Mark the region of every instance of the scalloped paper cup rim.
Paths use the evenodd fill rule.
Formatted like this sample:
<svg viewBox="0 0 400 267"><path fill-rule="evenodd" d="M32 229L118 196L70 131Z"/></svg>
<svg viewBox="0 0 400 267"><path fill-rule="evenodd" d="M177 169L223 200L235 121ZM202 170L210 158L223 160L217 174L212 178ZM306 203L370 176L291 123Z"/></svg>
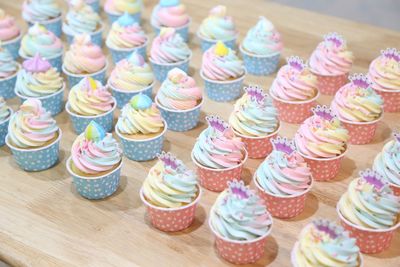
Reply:
<svg viewBox="0 0 400 267"><path fill-rule="evenodd" d="M177 27L171 27L169 28L174 28L176 31L181 30L187 27L189 27L192 21L192 20L189 16L189 21L185 24L181 26ZM150 20L150 23L152 27L157 29L159 30L164 27L160 26L154 25ZM153 8L155 8L160 5L157 5Z"/></svg>
<svg viewBox="0 0 400 267"><path fill-rule="evenodd" d="M100 22L100 28L97 30L93 32L87 32L86 34L90 35L91 36L95 35L99 33L103 32L104 28L105 28L104 23L100 21L99 24ZM64 27L64 25L66 25L65 21L62 26L62 31L65 35L72 36L73 38L77 35L79 34L75 33L77 34L72 34L65 32Z"/></svg>
<svg viewBox="0 0 400 267"><path fill-rule="evenodd" d="M3 125L5 123L10 122L8 121L12 118L11 117L14 113L14 112L9 106L8 109L10 113L9 115L5 120L1 121L0 120L0 125Z"/></svg>
<svg viewBox="0 0 400 267"><path fill-rule="evenodd" d="M158 135L154 137L147 139L142 139L138 140L134 139L130 139L125 137L120 133L118 128L115 125L115 132L120 139L123 139L130 142L145 142L154 140L162 136L166 133L168 127L166 122L163 118L164 128L164 130Z"/></svg>
<svg viewBox="0 0 400 267"><path fill-rule="evenodd" d="M59 13L61 14L57 17L51 19L45 20L41 20L33 21L25 20L24 18L24 22L25 21L32 24L36 23L36 22L40 24L45 25L55 22L62 19L62 13Z"/></svg>
<svg viewBox="0 0 400 267"><path fill-rule="evenodd" d="M200 69L200 75L202 79L208 82L218 84L230 84L235 83L239 81L244 80L245 76L247 75L247 71L245 67L243 65L244 72L241 76L233 80L229 80L223 81L213 80L208 78L204 76L203 72Z"/></svg>
<svg viewBox="0 0 400 267"><path fill-rule="evenodd" d="M20 98L29 99L29 98L33 98L41 100L41 101L52 97L57 95L61 93L64 93L66 86L65 82L63 82L63 84L62 88L55 92L51 94L43 96L37 97L26 96L22 95L18 92L16 90L14 91L16 95Z"/></svg>
<svg viewBox="0 0 400 267"><path fill-rule="evenodd" d="M111 50L111 49L119 52L129 52L133 51L132 52L137 49L143 48L147 46L149 42L149 39L147 35L146 36L146 41L141 45L133 47L127 48L114 48L109 46L107 40L108 40L107 38L105 44L108 49Z"/></svg>
<svg viewBox="0 0 400 267"><path fill-rule="evenodd" d="M196 185L198 189L198 193L196 199L189 204L176 208L169 208L159 207L152 204L145 199L143 191L143 187L140 188L140 197L142 201L145 205L146 206L151 208L154 209L167 212L173 212L182 210L193 206L199 203L200 200L203 193L202 188L198 185Z"/></svg>
<svg viewBox="0 0 400 267"><path fill-rule="evenodd" d="M89 74L76 74L72 73L65 69L64 63L63 65L62 63L62 72L69 76L77 78L82 78L94 76L103 72L107 70L109 64L107 59L106 58L105 65L101 70L100 70L96 72Z"/></svg>
<svg viewBox="0 0 400 267"><path fill-rule="evenodd" d="M190 51L189 57L184 60L178 62L170 63L161 63L154 61L149 55L148 59L151 63L157 65L162 66L166 66L171 67L176 66L189 62L191 59L193 54L191 50Z"/></svg>
<svg viewBox="0 0 400 267"><path fill-rule="evenodd" d="M80 115L75 113L71 110L70 109L69 102L68 100L65 106L65 109L69 115L80 118L87 119L94 119L105 116L111 113L115 110L117 105L116 106L116 101L114 97L112 97L113 101L113 108L108 111L104 113L97 115L89 115L91 116Z"/></svg>
<svg viewBox="0 0 400 267"><path fill-rule="evenodd" d="M297 101L293 101L285 100L281 99L274 95L271 89L269 91L269 96L270 94L271 98L277 101L288 104L297 105L306 104L311 103L315 101L319 98L320 94L319 90L317 90L317 94L312 98L308 100Z"/></svg>
<svg viewBox="0 0 400 267"><path fill-rule="evenodd" d="M237 40L237 39L239 35L239 34L237 31L234 37L225 39L211 39L204 37L201 35L199 29L196 33L196 36L201 39L205 41L215 43L219 41L225 42L234 41L232 40Z"/></svg>
<svg viewBox="0 0 400 267"><path fill-rule="evenodd" d="M28 149L20 148L16 147L10 143L8 139L9 139L9 134L7 134L5 138L5 143L6 141L7 146L14 150L16 150L22 152L31 152L40 151L48 148L58 142L60 142L62 135L62 131L60 127L58 131L58 136L56 140L55 140L51 143L43 147L34 148Z"/></svg>
<svg viewBox="0 0 400 267"><path fill-rule="evenodd" d="M281 124L279 120L278 121L278 125L277 129L273 132L265 136L250 136L244 135L238 132L232 127L233 132L234 130L235 135L239 136L239 137L248 139L259 140L263 139L270 138L275 135L279 132L281 128Z"/></svg>
<svg viewBox="0 0 400 267"><path fill-rule="evenodd" d="M2 46L3 46L14 43L15 42L21 39L22 39L23 33L22 35L22 31L23 30L19 29L20 30L19 35L15 37L12 39L6 41L2 41Z"/></svg>
<svg viewBox="0 0 400 267"><path fill-rule="evenodd" d="M313 69L308 63L308 67L313 74L318 76L327 77L336 77L345 75L347 79L347 75L348 76L350 72L346 72L341 74L319 74L317 71L313 70Z"/></svg>
<svg viewBox="0 0 400 267"><path fill-rule="evenodd" d="M182 110L173 110L165 107L160 104L158 100L158 93L155 98L155 102L158 108L168 112L175 113L184 113L193 111L199 108L203 105L204 101L204 97L202 97L201 102L197 105L194 107L190 109Z"/></svg>
<svg viewBox="0 0 400 267"><path fill-rule="evenodd" d="M64 46L62 43L62 51L59 53L50 57L48 57L40 56L42 57L49 61L50 60L55 59L59 57L63 57L62 56L64 52ZM35 56L27 56L23 54L22 54L21 50L22 52L22 47L21 47L18 52L19 56L24 60L32 59ZM54 67L53 65L52 67Z"/></svg>
<svg viewBox="0 0 400 267"><path fill-rule="evenodd" d="M155 80L149 85L139 90L135 91L122 90L112 85L112 84L109 77L106 86L111 88L111 90L121 93L133 93L138 94L143 92L149 89L154 86L155 82Z"/></svg>
<svg viewBox="0 0 400 267"><path fill-rule="evenodd" d="M4 78L0 78L0 82L2 82L10 80L14 78L18 75L18 73L21 69L21 64L18 62L16 62L18 67L18 70L13 74L8 77Z"/></svg>
<svg viewBox="0 0 400 267"><path fill-rule="evenodd" d="M70 168L70 163L72 160L72 156L71 156L67 159L66 164L67 170L70 175L73 176L77 177L81 179L90 180L94 180L101 179L121 169L123 164L123 161L122 156L118 166L113 170L107 173L100 176L91 177L87 177L79 175L72 171L71 166Z"/></svg>
<svg viewBox="0 0 400 267"><path fill-rule="evenodd" d="M377 123L381 120L382 120L384 116L384 112L382 108L382 112L380 116L380 117L372 121L368 122L361 122L351 121L338 117L339 120L344 123L356 125L368 125Z"/></svg>
<svg viewBox="0 0 400 267"><path fill-rule="evenodd" d="M245 156L241 162L240 164L228 168L220 169L214 169L204 166L197 162L193 155L193 150L191 153L191 158L193 162L194 162L197 167L208 170L208 171L219 172L229 171L230 170L235 169L244 165L248 158L248 153L246 149L244 147L243 151L245 152Z"/></svg>
<svg viewBox="0 0 400 267"><path fill-rule="evenodd" d="M347 153L348 151L348 147L346 143L346 148L344 152L339 155L335 156L336 157L324 158L318 158L310 156L308 156L304 154L299 150L297 146L296 142L295 140L295 144L297 153L304 158L311 160L318 161L331 161L343 158Z"/></svg>
<svg viewBox="0 0 400 267"><path fill-rule="evenodd" d="M240 52L248 56L259 58L268 58L273 57L277 55L280 55L281 53L280 51L273 53L265 55L259 55L248 52L242 47L242 44L240 44L239 47Z"/></svg>

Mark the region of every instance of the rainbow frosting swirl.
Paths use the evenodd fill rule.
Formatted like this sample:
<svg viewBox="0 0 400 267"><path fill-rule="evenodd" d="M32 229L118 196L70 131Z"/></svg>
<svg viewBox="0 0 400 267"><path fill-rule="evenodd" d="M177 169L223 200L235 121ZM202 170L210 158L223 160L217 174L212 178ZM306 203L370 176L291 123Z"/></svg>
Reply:
<svg viewBox="0 0 400 267"><path fill-rule="evenodd" d="M376 156L373 164L373 168L388 181L388 182L397 186L400 186L400 139L399 134L395 134L395 138L387 143L385 145L380 153Z"/></svg>
<svg viewBox="0 0 400 267"><path fill-rule="evenodd" d="M61 16L61 10L56 0L25 0L22 7L22 16L26 21L33 22L41 22L49 20Z"/></svg>
<svg viewBox="0 0 400 267"><path fill-rule="evenodd" d="M369 67L368 77L369 77L372 83L372 88L376 90L393 91L400 91L400 52L393 48L389 48L384 50L383 49L381 56L372 61Z"/></svg>
<svg viewBox="0 0 400 267"><path fill-rule="evenodd" d="M201 37L213 40L229 40L237 37L237 33L236 28L232 17L226 15L227 11L226 6L219 5L212 8L209 13L209 16L203 20L199 28L199 32L198 32Z"/></svg>
<svg viewBox="0 0 400 267"><path fill-rule="evenodd" d="M97 31L101 24L101 20L99 15L93 10L91 6L87 4L82 0L74 0L71 1L69 10L66 16L65 21L62 26L63 32L69 35L73 36L78 34L87 33L89 34Z"/></svg>
<svg viewBox="0 0 400 267"><path fill-rule="evenodd" d="M1 46L0 47L0 80L4 79L9 77L17 72L19 68L19 64L13 58L10 52L6 49Z"/></svg>
<svg viewBox="0 0 400 267"><path fill-rule="evenodd" d="M10 108L8 106L6 102L3 97L0 97L0 123L3 122L8 119L11 114Z"/></svg>
<svg viewBox="0 0 400 267"><path fill-rule="evenodd" d="M110 13L116 15L121 15L126 12L132 15L141 12L142 6L142 0L107 0L104 6L104 10L108 13Z"/></svg>
<svg viewBox="0 0 400 267"><path fill-rule="evenodd" d="M180 0L160 0L159 4L154 7L151 17L151 25L158 27L181 27L189 23L190 19L187 13L185 5L180 2Z"/></svg>
<svg viewBox="0 0 400 267"><path fill-rule="evenodd" d="M7 14L6 14L4 10L0 8L0 40L3 41L8 41L13 39L19 36L20 32L21 32L18 26L15 21L15 18Z"/></svg>

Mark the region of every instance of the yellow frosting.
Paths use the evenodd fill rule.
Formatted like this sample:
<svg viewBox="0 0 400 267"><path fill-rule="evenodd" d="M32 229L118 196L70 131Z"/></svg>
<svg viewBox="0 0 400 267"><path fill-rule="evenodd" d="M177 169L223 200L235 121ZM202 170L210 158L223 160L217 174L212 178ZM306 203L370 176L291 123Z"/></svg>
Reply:
<svg viewBox="0 0 400 267"><path fill-rule="evenodd" d="M216 44L215 49L214 51L216 55L220 56L224 56L228 55L229 51L229 50L226 46L222 41L218 41Z"/></svg>

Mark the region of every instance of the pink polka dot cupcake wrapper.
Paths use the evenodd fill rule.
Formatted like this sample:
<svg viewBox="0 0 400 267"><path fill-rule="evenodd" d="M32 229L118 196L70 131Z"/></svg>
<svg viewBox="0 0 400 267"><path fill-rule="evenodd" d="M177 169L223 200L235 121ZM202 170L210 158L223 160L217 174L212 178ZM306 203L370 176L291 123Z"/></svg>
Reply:
<svg viewBox="0 0 400 267"><path fill-rule="evenodd" d="M154 227L162 231L167 232L174 232L183 230L189 227L193 222L195 218L195 212L202 194L202 191L200 187L198 187L199 191L197 198L193 202L188 205L178 208L163 208L155 206L147 201L143 193L143 189L140 190L140 196L142 201L146 207L148 216L151 223Z"/></svg>
<svg viewBox="0 0 400 267"><path fill-rule="evenodd" d="M396 196L400 196L400 186L398 185L397 185L390 183L390 187L393 191Z"/></svg>
<svg viewBox="0 0 400 267"><path fill-rule="evenodd" d="M337 205L337 212L340 218L341 223L345 230L350 231L350 236L356 238L357 242L357 246L359 247L361 252L367 254L374 254L382 252L390 247L393 236L395 232L400 226L400 222L390 228L386 229L368 229L354 224L348 221L341 213Z"/></svg>
<svg viewBox="0 0 400 267"><path fill-rule="evenodd" d="M375 135L376 130L378 126L378 123L382 116L381 117L374 121L370 122L355 122L345 121L341 120L342 123L344 127L348 130L349 134L349 143L355 145L359 145L366 144L370 143L373 139Z"/></svg>
<svg viewBox="0 0 400 267"><path fill-rule="evenodd" d="M319 92L326 95L333 95L343 86L348 82L348 73L342 75L332 76L327 76L321 75L314 73L317 77L318 85Z"/></svg>
<svg viewBox="0 0 400 267"><path fill-rule="evenodd" d="M376 92L383 98L384 102L384 111L387 112L399 112L400 110L400 90L388 91L379 90L375 89Z"/></svg>

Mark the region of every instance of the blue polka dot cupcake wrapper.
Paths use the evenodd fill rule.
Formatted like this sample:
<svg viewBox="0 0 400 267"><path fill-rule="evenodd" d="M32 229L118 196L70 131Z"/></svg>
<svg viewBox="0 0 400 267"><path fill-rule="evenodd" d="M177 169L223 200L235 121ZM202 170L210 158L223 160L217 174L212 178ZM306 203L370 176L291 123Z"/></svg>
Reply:
<svg viewBox="0 0 400 267"><path fill-rule="evenodd" d="M101 29L93 33L90 33L90 35L92 43L97 45L101 47L102 47L102 43L103 43L102 39L103 27L104 29L103 25L101 25ZM65 33L65 36L66 34L68 44L72 44L74 39L74 35L70 35Z"/></svg>
<svg viewBox="0 0 400 267"><path fill-rule="evenodd" d="M133 96L138 94L141 93L146 95L152 98L152 93L153 91L154 81L151 85L141 90L132 92L117 90L116 88L109 84L109 86L111 89L112 94L116 100L117 104L118 109L122 109L125 104L129 102L129 101Z"/></svg>
<svg viewBox="0 0 400 267"><path fill-rule="evenodd" d="M156 63L150 59L150 60L153 70L155 76L158 81L163 82L166 78L169 71L175 67L180 69L187 73L188 73L189 69L189 66L191 55L188 59L182 62L169 64L160 64Z"/></svg>
<svg viewBox="0 0 400 267"><path fill-rule="evenodd" d="M99 13L100 11L100 0L95 0L90 3L88 3L96 13Z"/></svg>
<svg viewBox="0 0 400 267"><path fill-rule="evenodd" d="M57 37L61 37L62 33L62 18L60 15L60 17L46 21L40 22L45 28L54 33ZM29 27L33 25L34 23L29 22Z"/></svg>
<svg viewBox="0 0 400 267"><path fill-rule="evenodd" d="M22 169L26 171L40 171L48 169L55 165L59 159L59 144L61 139L62 133L59 129L59 136L55 142L45 147L36 149L20 149L13 146L8 142L8 135L6 138L6 142L11 151L16 162L18 166Z"/></svg>
<svg viewBox="0 0 400 267"><path fill-rule="evenodd" d="M135 161L147 161L156 158L157 154L161 153L163 148L164 138L167 128L167 124L165 123L165 127L164 131L158 136L154 138L147 140L136 140L128 139L123 136L119 133L118 129L116 129L116 132L119 137L121 141L124 155L129 159Z"/></svg>
<svg viewBox="0 0 400 267"><path fill-rule="evenodd" d="M113 14L106 12L109 22L110 20L110 24L111 24L116 21L117 21L119 17L123 15L124 14ZM137 12L136 14L130 14L133 18L135 21L136 22L140 24L141 22L141 12Z"/></svg>
<svg viewBox="0 0 400 267"><path fill-rule="evenodd" d="M187 25L177 28L175 28L176 33L177 33L182 37L185 42L188 42L189 38L189 29L190 21ZM152 26L156 36L159 35L161 27Z"/></svg>
<svg viewBox="0 0 400 267"><path fill-rule="evenodd" d="M274 73L277 69L279 64L280 54L278 54L270 56L253 56L247 53L242 51L242 49L241 48L242 53L241 53L243 58L246 69L249 74L260 76L267 75Z"/></svg>
<svg viewBox="0 0 400 267"><path fill-rule="evenodd" d="M146 57L147 41L145 44L139 47L130 49L131 50L119 50L113 49L109 47L107 48L110 50L112 58L114 63L116 63L128 57L135 51L139 54L145 59L146 59Z"/></svg>
<svg viewBox="0 0 400 267"><path fill-rule="evenodd" d="M47 59L51 65L52 66L57 69L57 71L61 72L62 60L62 52L60 55L53 58L51 58Z"/></svg>
<svg viewBox="0 0 400 267"><path fill-rule="evenodd" d="M49 96L42 97L36 98L41 100L43 108L50 112L52 116L54 116L60 113L63 109L64 105L63 104L64 92L65 84L64 87L59 91ZM26 100L28 99L28 97L22 96L19 93L18 96L20 98L21 104Z"/></svg>
<svg viewBox="0 0 400 267"><path fill-rule="evenodd" d="M15 97L16 95L14 90L17 76L17 73L14 74L14 75L5 79L0 79L0 96L4 98L5 99L10 99Z"/></svg>
<svg viewBox="0 0 400 267"><path fill-rule="evenodd" d="M8 128L9 122L11 116L8 116L10 117L6 120L0 123L0 147L5 145L5 139L8 132Z"/></svg>
<svg viewBox="0 0 400 267"><path fill-rule="evenodd" d="M20 35L13 40L3 42L2 45L2 47L8 50L11 54L13 58L13 59L17 59L19 56L19 51L21 43L22 33L20 33Z"/></svg>
<svg viewBox="0 0 400 267"><path fill-rule="evenodd" d="M73 179L73 183L78 193L85 198L93 200L99 199L103 199L115 193L119 186L120 182L120 177L122 161L118 167L108 174L104 175L100 177L83 177L75 174L70 168L71 158L67 159L67 170L71 175Z"/></svg>
<svg viewBox="0 0 400 267"><path fill-rule="evenodd" d="M200 43L202 52L204 52L214 45L215 45L218 40L207 40L203 38L198 35L199 39L200 39ZM223 41L223 42L226 46L234 50L236 49L236 38L235 38L231 40Z"/></svg>
<svg viewBox="0 0 400 267"><path fill-rule="evenodd" d="M242 91L244 76L240 78L235 80L222 82L208 80L203 78L205 82L205 91L208 97L212 100L219 102L226 102L234 100L238 98L239 98L242 93Z"/></svg>
<svg viewBox="0 0 400 267"><path fill-rule="evenodd" d="M66 74L69 85L70 89L71 88L80 82L83 78L88 77L90 77L101 82L103 84L105 83L106 73L107 68L108 64L99 72L93 74L83 75L75 75L68 72L63 67L63 72Z"/></svg>

